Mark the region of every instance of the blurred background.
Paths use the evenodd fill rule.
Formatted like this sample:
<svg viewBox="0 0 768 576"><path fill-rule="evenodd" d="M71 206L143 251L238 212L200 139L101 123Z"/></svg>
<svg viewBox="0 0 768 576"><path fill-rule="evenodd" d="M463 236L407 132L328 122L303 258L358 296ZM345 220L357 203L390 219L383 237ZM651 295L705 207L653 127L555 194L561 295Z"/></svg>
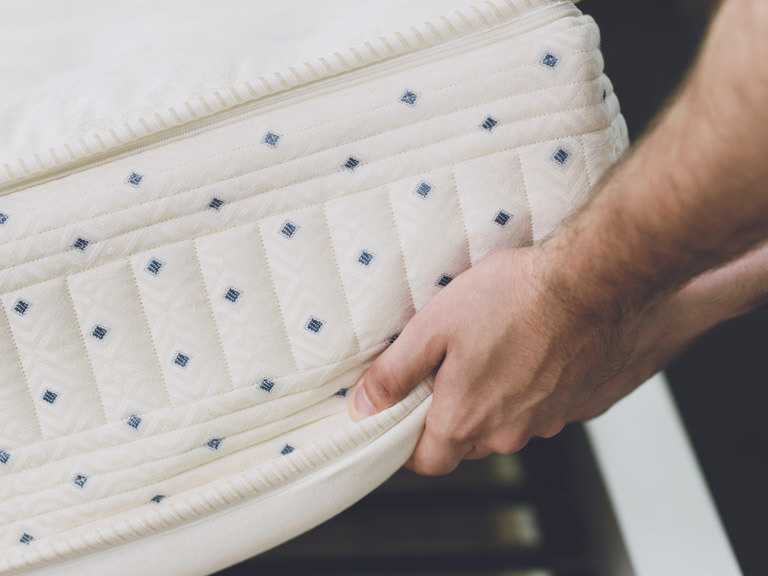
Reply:
<svg viewBox="0 0 768 576"><path fill-rule="evenodd" d="M362 574L382 576L393 574L422 574L520 576L573 576L633 574L611 506L582 426L573 424L552 440L534 440L519 454L463 464L454 474L444 478L420 478L404 470L348 511L307 534L268 553L223 572L221 576L252 574ZM721 326L705 336L671 365L666 372L679 410L742 571L747 576L768 575L764 543L768 541L768 421L768 306ZM679 83L696 52L715 2L708 0L583 0L579 6L601 25L607 73L613 81L633 139L637 138Z"/></svg>

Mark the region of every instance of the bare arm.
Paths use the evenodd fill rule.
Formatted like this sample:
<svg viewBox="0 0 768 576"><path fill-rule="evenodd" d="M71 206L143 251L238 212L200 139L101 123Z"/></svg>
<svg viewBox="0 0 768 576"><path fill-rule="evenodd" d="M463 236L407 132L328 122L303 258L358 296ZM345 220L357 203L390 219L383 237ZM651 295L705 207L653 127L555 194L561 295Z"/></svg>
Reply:
<svg viewBox="0 0 768 576"><path fill-rule="evenodd" d="M750 256L740 263L699 278L681 290L690 279L740 255L768 237L768 57L768 4L763 0L726 0L715 20L706 43L681 92L656 125L606 180L592 203L569 224L561 235L537 248L498 251L458 277L414 316L397 341L370 366L351 398L352 414L359 418L391 405L437 367L433 400L421 438L409 464L416 471L429 474L448 473L461 459L519 450L531 436L554 436L566 422L596 413L636 386L642 373L656 370L665 359L660 343L654 347L653 338L662 333L673 340L666 348L678 350L711 324L727 318L726 305L718 313L716 293L745 274L755 280L745 307L768 293L763 250L755 265ZM675 333L674 321L686 325ZM734 295L733 310L740 310Z"/></svg>

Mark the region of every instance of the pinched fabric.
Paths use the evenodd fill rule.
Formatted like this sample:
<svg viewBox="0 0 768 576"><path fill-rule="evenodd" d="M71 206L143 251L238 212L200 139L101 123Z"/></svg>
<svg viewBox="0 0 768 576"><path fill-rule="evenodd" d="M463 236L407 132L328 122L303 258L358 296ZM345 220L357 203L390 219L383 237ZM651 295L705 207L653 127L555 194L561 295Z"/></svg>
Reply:
<svg viewBox="0 0 768 576"><path fill-rule="evenodd" d="M367 364L390 343L414 313L462 272L497 248L538 244L558 231L562 221L587 201L600 177L627 147L626 131L611 84L603 74L597 27L571 5L527 2L526 7L474 33L255 101L249 108L95 162L68 175L30 185L0 197L0 407L0 569L20 569L66 558L174 526L310 472L315 467L381 435L431 393L425 384L374 424L353 424L347 415L345 395ZM221 486L238 477L238 490Z"/></svg>

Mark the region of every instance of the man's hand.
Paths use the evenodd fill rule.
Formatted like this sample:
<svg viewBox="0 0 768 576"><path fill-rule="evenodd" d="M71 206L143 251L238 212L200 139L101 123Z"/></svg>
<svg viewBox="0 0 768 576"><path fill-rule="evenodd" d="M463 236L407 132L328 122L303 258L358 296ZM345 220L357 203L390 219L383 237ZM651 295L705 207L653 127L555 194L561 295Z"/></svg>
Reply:
<svg viewBox="0 0 768 576"><path fill-rule="evenodd" d="M768 159L768 68L754 65L768 59L768 4L763 0L728 0L724 1L697 62L679 96L629 156L607 178L590 204L567 225L562 233L540 247L503 251L492 255L457 278L413 317L397 341L368 369L350 401L359 418L388 407L438 367L426 428L409 464L418 473L437 474L451 471L462 458L517 451L533 436L548 437L558 432L567 421L598 414L671 358L666 353L680 350L697 334L728 316L717 312L704 314L688 306L704 294L704 310L711 306L707 290L742 273L744 266L716 271L689 283L693 278L739 256L768 239ZM754 276L741 277L760 300L768 291L764 267ZM730 292L739 295L742 290L734 280Z"/></svg>
<svg viewBox="0 0 768 576"><path fill-rule="evenodd" d="M544 273L549 255L547 247L499 251L455 279L415 315L398 338L367 370L350 400L359 419L394 404L436 368L433 402L426 419L426 428L408 466L421 474L442 474L452 471L463 458L480 458L492 453L512 453L523 447L532 436L550 437L558 433L596 388L619 371L635 346L637 319L619 320L559 298Z"/></svg>

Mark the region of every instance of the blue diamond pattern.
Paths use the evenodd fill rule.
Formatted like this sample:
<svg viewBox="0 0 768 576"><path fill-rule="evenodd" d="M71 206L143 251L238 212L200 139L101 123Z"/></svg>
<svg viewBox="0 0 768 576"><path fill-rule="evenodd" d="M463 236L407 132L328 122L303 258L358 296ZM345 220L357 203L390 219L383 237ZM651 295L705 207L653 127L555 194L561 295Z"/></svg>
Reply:
<svg viewBox="0 0 768 576"><path fill-rule="evenodd" d="M8 219L8 215L3 213L0 213L0 225L2 225L6 223Z"/></svg>
<svg viewBox="0 0 768 576"><path fill-rule="evenodd" d="M426 182L422 182L416 187L415 193L422 198L426 198L432 190L432 186Z"/></svg>
<svg viewBox="0 0 768 576"><path fill-rule="evenodd" d="M353 170L359 165L360 161L357 159L353 157L349 157L347 161L345 162L344 166L346 169Z"/></svg>
<svg viewBox="0 0 768 576"><path fill-rule="evenodd" d="M163 262L154 258L149 261L145 269L150 273L154 275L158 275L160 271L163 266Z"/></svg>
<svg viewBox="0 0 768 576"><path fill-rule="evenodd" d="M213 438L205 445L214 450L218 450L221 444L223 439L219 438Z"/></svg>
<svg viewBox="0 0 768 576"><path fill-rule="evenodd" d="M324 321L314 317L311 317L306 326L306 329L314 333L319 333L325 323Z"/></svg>
<svg viewBox="0 0 768 576"><path fill-rule="evenodd" d="M9 452L2 450L0 450L0 463L5 464L7 463L11 456Z"/></svg>
<svg viewBox="0 0 768 576"><path fill-rule="evenodd" d="M556 56L548 52L542 59L541 63L545 66L549 68L555 68L559 60Z"/></svg>
<svg viewBox="0 0 768 576"><path fill-rule="evenodd" d="M282 449L280 453L282 454L280 455L286 455L292 453L295 449L294 447L288 444L286 444Z"/></svg>
<svg viewBox="0 0 768 576"><path fill-rule="evenodd" d="M182 352L178 352L174 360L174 364L175 364L181 367L186 367L190 359L190 357Z"/></svg>
<svg viewBox="0 0 768 576"><path fill-rule="evenodd" d="M290 221L286 221L281 228L280 233L284 236L288 238L292 238L298 230L298 226L294 223Z"/></svg>
<svg viewBox="0 0 768 576"><path fill-rule="evenodd" d="M275 386L275 382L272 380L264 378L261 382L259 386L260 389L267 392L271 392L274 386Z"/></svg>
<svg viewBox="0 0 768 576"><path fill-rule="evenodd" d="M139 186L144 176L140 174L135 172L133 172L128 176L127 181L127 183L135 187Z"/></svg>
<svg viewBox="0 0 768 576"><path fill-rule="evenodd" d="M418 97L417 94L407 89L401 96L400 101L410 106L414 106Z"/></svg>
<svg viewBox="0 0 768 576"><path fill-rule="evenodd" d="M100 325L96 325L92 333L92 336L97 339L102 340L103 340L106 335L108 331L106 328Z"/></svg>
<svg viewBox="0 0 768 576"><path fill-rule="evenodd" d="M448 285L453 279L453 277L449 275L445 274L443 274L438 280L436 284L437 286L444 287Z"/></svg>
<svg viewBox="0 0 768 576"><path fill-rule="evenodd" d="M135 429L137 429L140 424L142 420L139 416L135 415L131 415L127 420L127 424L131 427Z"/></svg>
<svg viewBox="0 0 768 576"><path fill-rule="evenodd" d="M488 116L481 125L482 128L490 132L498 123L498 121L494 118L490 116Z"/></svg>
<svg viewBox="0 0 768 576"><path fill-rule="evenodd" d="M501 226L505 226L512 216L503 210L500 210L497 214L494 220L495 223Z"/></svg>
<svg viewBox="0 0 768 576"><path fill-rule="evenodd" d="M20 539L19 542L23 544L28 545L35 539L34 536L31 535L27 533L23 533L23 534Z"/></svg>
<svg viewBox="0 0 768 576"><path fill-rule="evenodd" d="M215 197L213 198L212 198L208 205L211 208L218 211L220 208L224 203L224 201L216 197Z"/></svg>
<svg viewBox="0 0 768 576"><path fill-rule="evenodd" d="M23 300L18 300L15 305L13 311L20 315L24 315L29 307L29 303Z"/></svg>
<svg viewBox="0 0 768 576"><path fill-rule="evenodd" d="M89 243L89 241L88 240L81 237L78 237L74 244L73 243L73 247L81 251L85 250Z"/></svg>
<svg viewBox="0 0 768 576"><path fill-rule="evenodd" d="M230 302L235 303L238 299L241 293L241 292L235 289L235 288L229 287L224 297Z"/></svg>
<svg viewBox="0 0 768 576"><path fill-rule="evenodd" d="M280 138L280 135L270 132L268 132L264 138L264 143L272 148L276 147Z"/></svg>
<svg viewBox="0 0 768 576"><path fill-rule="evenodd" d="M365 266L369 266L374 256L373 254L365 250L363 250L360 254L358 258L359 263Z"/></svg>
<svg viewBox="0 0 768 576"><path fill-rule="evenodd" d="M73 480L74 484L80 488L83 488L87 482L88 481L88 477L82 474L78 474Z"/></svg>
<svg viewBox="0 0 768 576"><path fill-rule="evenodd" d="M150 501L156 503L158 503L162 501L166 496L162 494L158 494L154 496L153 496Z"/></svg>
<svg viewBox="0 0 768 576"><path fill-rule="evenodd" d="M58 394L50 390L46 390L43 395L42 399L46 402L50 404L52 404L56 401Z"/></svg>
<svg viewBox="0 0 768 576"><path fill-rule="evenodd" d="M559 148L553 156L554 161L559 165L563 165L568 159L570 155L569 152L562 148Z"/></svg>

